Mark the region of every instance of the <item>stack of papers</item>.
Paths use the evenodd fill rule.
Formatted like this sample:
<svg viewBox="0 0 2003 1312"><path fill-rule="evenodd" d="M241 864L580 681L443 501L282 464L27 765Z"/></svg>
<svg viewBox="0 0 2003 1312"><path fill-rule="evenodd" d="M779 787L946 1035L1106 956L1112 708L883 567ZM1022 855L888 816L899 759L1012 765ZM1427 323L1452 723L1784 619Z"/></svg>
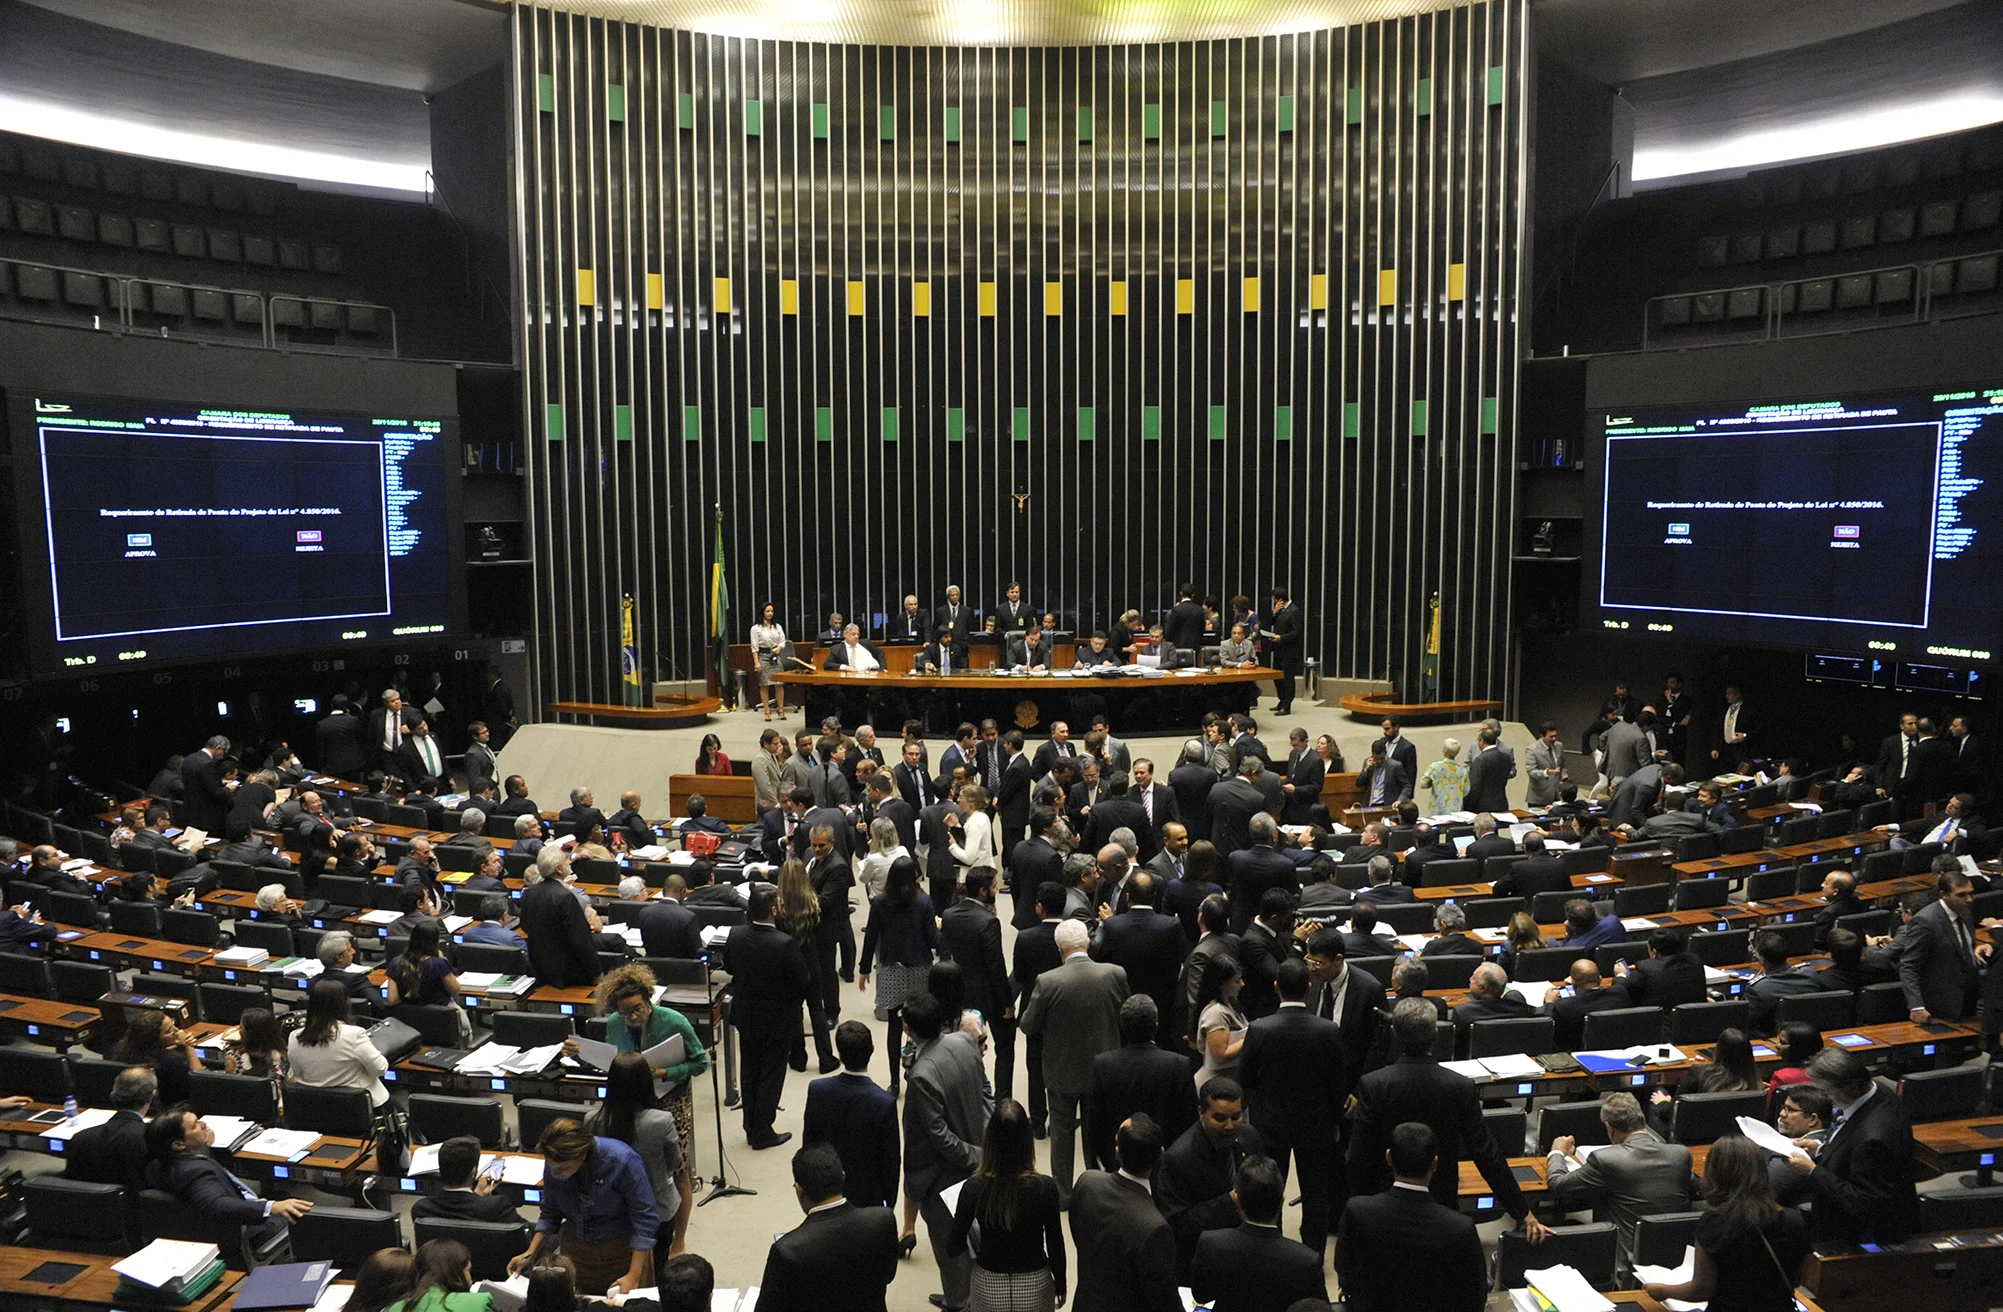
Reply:
<svg viewBox="0 0 2003 1312"><path fill-rule="evenodd" d="M262 1128L258 1123L244 1118L230 1116L211 1115L201 1118L214 1134L216 1147L226 1152L233 1151L238 1144L259 1133Z"/></svg>
<svg viewBox="0 0 2003 1312"><path fill-rule="evenodd" d="M1681 1262L1675 1268L1636 1263L1632 1269L1638 1283L1675 1285L1687 1283L1694 1278L1694 1247L1686 1246ZM1676 1312L1698 1312L1706 1306L1703 1301L1662 1300L1664 1307Z"/></svg>
<svg viewBox="0 0 2003 1312"><path fill-rule="evenodd" d="M238 1147L235 1151L250 1154L289 1158L300 1152L308 1151L319 1145L323 1136L310 1130L267 1129Z"/></svg>
<svg viewBox="0 0 2003 1312"><path fill-rule="evenodd" d="M539 1073L561 1054L562 1043L523 1050L510 1045L488 1042L461 1059L455 1068L458 1073L473 1075L531 1075Z"/></svg>
<svg viewBox="0 0 2003 1312"><path fill-rule="evenodd" d="M73 858L63 862L59 868L64 872L73 874L94 870L93 862L86 858Z"/></svg>
<svg viewBox="0 0 2003 1312"><path fill-rule="evenodd" d="M666 846L659 844L652 844L628 850L630 855L634 859L649 862L661 860L669 854Z"/></svg>
<svg viewBox="0 0 2003 1312"><path fill-rule="evenodd" d="M317 978L325 969L324 964L316 958L302 958L292 958L280 964L280 973L285 976L308 980Z"/></svg>
<svg viewBox="0 0 2003 1312"><path fill-rule="evenodd" d="M406 1174L411 1177L438 1173L440 1144L425 1144L412 1149ZM495 1159L494 1153L482 1153L476 1171L484 1171Z"/></svg>
<svg viewBox="0 0 2003 1312"><path fill-rule="evenodd" d="M380 909L365 912L355 917L358 922L373 925L387 925L393 923L400 918L400 913L394 910Z"/></svg>
<svg viewBox="0 0 2003 1312"><path fill-rule="evenodd" d="M730 930L730 926L716 925L703 927L701 934L701 941L704 947L713 949L719 947L727 940Z"/></svg>
<svg viewBox="0 0 2003 1312"><path fill-rule="evenodd" d="M42 1132L41 1137L57 1142L64 1141L81 1131L110 1121L117 1114L113 1109L88 1108L80 1111L74 1119L61 1122Z"/></svg>
<svg viewBox="0 0 2003 1312"><path fill-rule="evenodd" d="M129 1257L113 1265L112 1269L128 1280L155 1289L169 1288L198 1274L219 1258L219 1249L213 1244L163 1239L156 1239Z"/></svg>
<svg viewBox="0 0 2003 1312"><path fill-rule="evenodd" d="M262 948L250 947L234 947L217 952L214 959L216 964L227 967L246 968L261 967L270 960L268 951Z"/></svg>
<svg viewBox="0 0 2003 1312"><path fill-rule="evenodd" d="M490 995L511 997L525 995L534 985L534 977L525 975L517 976L494 972L461 972L458 977L462 988Z"/></svg>
<svg viewBox="0 0 2003 1312"><path fill-rule="evenodd" d="M503 1182L523 1187L537 1187L542 1184L544 1172L544 1160L538 1155L509 1155L501 1157Z"/></svg>
<svg viewBox="0 0 2003 1312"><path fill-rule="evenodd" d="M1559 1312L1611 1312L1613 1304L1591 1286L1578 1270L1568 1265L1558 1266L1525 1272L1530 1289L1541 1295Z"/></svg>
<svg viewBox="0 0 2003 1312"><path fill-rule="evenodd" d="M1544 1073L1544 1068L1534 1057L1523 1054L1511 1054L1482 1058L1438 1063L1444 1069L1451 1070L1477 1082L1531 1078Z"/></svg>
<svg viewBox="0 0 2003 1312"><path fill-rule="evenodd" d="M448 933L457 933L473 923L475 918L471 916L455 915L444 916L442 923Z"/></svg>
<svg viewBox="0 0 2003 1312"><path fill-rule="evenodd" d="M1621 923L1624 928L1634 931L1652 931L1658 927L1652 919L1645 917L1623 917Z"/></svg>

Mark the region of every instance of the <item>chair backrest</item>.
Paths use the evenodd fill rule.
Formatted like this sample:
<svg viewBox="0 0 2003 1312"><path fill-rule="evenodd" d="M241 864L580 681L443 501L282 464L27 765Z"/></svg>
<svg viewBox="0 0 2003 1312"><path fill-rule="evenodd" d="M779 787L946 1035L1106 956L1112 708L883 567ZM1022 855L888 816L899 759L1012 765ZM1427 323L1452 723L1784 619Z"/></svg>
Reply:
<svg viewBox="0 0 2003 1312"><path fill-rule="evenodd" d="M1475 1022L1469 1029L1469 1057L1548 1053L1554 1050L1554 1020L1547 1016L1540 1016Z"/></svg>
<svg viewBox="0 0 2003 1312"><path fill-rule="evenodd" d="M1671 1115L1672 1134L1677 1142L1687 1144L1709 1143L1736 1130L1736 1118L1743 1115L1762 1120L1765 1112L1766 1091L1762 1088L1740 1092L1696 1093L1682 1095L1675 1100Z"/></svg>
<svg viewBox="0 0 2003 1312"><path fill-rule="evenodd" d="M479 1139L483 1148L506 1148L506 1132L500 1104L485 1098L424 1094L412 1094L408 1101L409 1118L416 1136L424 1143L438 1143L458 1135L472 1135Z"/></svg>
<svg viewBox="0 0 2003 1312"><path fill-rule="evenodd" d="M1670 882L1646 885L1627 886L1615 890L1613 900L1615 913L1623 917L1657 915L1667 912L1677 885Z"/></svg>
<svg viewBox="0 0 2003 1312"><path fill-rule="evenodd" d="M386 822L388 803L380 799L357 797L353 799L354 813L358 816L376 823Z"/></svg>
<svg viewBox="0 0 2003 1312"><path fill-rule="evenodd" d="M1388 985L1393 967L1400 958L1389 956L1377 956L1373 957L1349 957L1347 964L1351 967L1357 969L1379 981Z"/></svg>
<svg viewBox="0 0 2003 1312"><path fill-rule="evenodd" d="M1722 966L1745 962L1751 959L1750 929L1729 929L1692 933L1687 941L1687 949L1705 965Z"/></svg>
<svg viewBox="0 0 2003 1312"><path fill-rule="evenodd" d="M465 1246L470 1256L473 1276L476 1280L502 1280L506 1278L509 1261L527 1247L530 1228L528 1222L508 1223L492 1223L439 1218L414 1218L415 1241L420 1245L433 1239L452 1240Z"/></svg>
<svg viewBox="0 0 2003 1312"><path fill-rule="evenodd" d="M97 1252L126 1252L129 1244L123 1221L131 1204L122 1186L68 1179L54 1173L28 1177L23 1186L29 1237L26 1242L35 1246ZM118 1225L108 1224L117 1217Z"/></svg>
<svg viewBox="0 0 2003 1312"><path fill-rule="evenodd" d="M1561 870L1568 875L1599 873L1608 870L1613 850L1603 845L1593 844L1563 852L1559 856Z"/></svg>
<svg viewBox="0 0 2003 1312"><path fill-rule="evenodd" d="M115 990L115 975L112 967L103 964L59 959L50 963L50 976L59 1000L93 1004L106 993Z"/></svg>
<svg viewBox="0 0 2003 1312"><path fill-rule="evenodd" d="M1475 883L1480 879L1480 862L1471 858L1449 858L1424 862L1421 887L1443 887Z"/></svg>
<svg viewBox="0 0 2003 1312"><path fill-rule="evenodd" d="M279 1118L275 1089L270 1079L264 1076L231 1074L219 1071L190 1071L190 1105L199 1115L224 1115L240 1117L267 1126L276 1125Z"/></svg>
<svg viewBox="0 0 2003 1312"><path fill-rule="evenodd" d="M413 1028L427 1044L438 1046L456 1046L463 1036L459 1008L444 1004L425 1005L405 1004L391 1009L389 1015Z"/></svg>
<svg viewBox="0 0 2003 1312"><path fill-rule="evenodd" d="M1765 843L1766 838L1765 825L1743 824L1738 827L1716 835L1720 855L1735 855L1759 850Z"/></svg>
<svg viewBox="0 0 2003 1312"><path fill-rule="evenodd" d="M236 1270L247 1269L243 1228L210 1219L171 1193L155 1189L145 1189L140 1192L137 1205L140 1238L143 1244L162 1238L216 1245L227 1265Z"/></svg>
<svg viewBox="0 0 2003 1312"><path fill-rule="evenodd" d="M574 861L572 867L579 883L600 884L615 884L624 877L626 870L617 861L591 858L583 858Z"/></svg>
<svg viewBox="0 0 2003 1312"><path fill-rule="evenodd" d="M737 926L747 923L746 909L739 907L731 907L703 904L686 908L692 912L699 927L704 928L715 926Z"/></svg>
<svg viewBox="0 0 2003 1312"><path fill-rule="evenodd" d="M1748 876L1745 882L1745 894L1750 901L1760 901L1791 896L1797 891L1799 882L1798 873L1794 866L1757 872Z"/></svg>
<svg viewBox="0 0 2003 1312"><path fill-rule="evenodd" d="M170 848L156 848L151 850L154 873L164 879L171 879L187 873L198 863L197 857L193 854Z"/></svg>
<svg viewBox="0 0 2003 1312"><path fill-rule="evenodd" d="M1855 1025L1867 1025L1893 1023L1907 1018L1909 1011L1905 1003L1903 984L1897 980L1868 985L1857 994Z"/></svg>
<svg viewBox="0 0 2003 1312"><path fill-rule="evenodd" d="M111 1092L116 1078L127 1066L126 1062L84 1057L71 1057L74 1094L82 1107L111 1107Z"/></svg>
<svg viewBox="0 0 2003 1312"><path fill-rule="evenodd" d="M1526 1270L1570 1265L1597 1289L1610 1289L1614 1283L1618 1232L1611 1222L1551 1227L1545 1241L1533 1247L1519 1231L1504 1231L1497 1249L1498 1286L1505 1289L1526 1287Z"/></svg>
<svg viewBox="0 0 2003 1312"><path fill-rule="evenodd" d="M1771 932L1779 936L1784 953L1790 957L1807 956L1816 950L1815 940L1817 927L1812 919L1802 919L1786 923L1773 923L1761 926L1761 932Z"/></svg>
<svg viewBox="0 0 2003 1312"><path fill-rule="evenodd" d="M1501 897L1495 898L1472 899L1459 903L1465 915L1469 928L1504 928L1514 914L1527 909L1527 899L1520 897Z"/></svg>
<svg viewBox="0 0 2003 1312"><path fill-rule="evenodd" d="M0 1063L0 1088L11 1094L25 1095L38 1102L61 1104L73 1091L73 1063L63 1055L28 1047L12 1047L7 1050L7 1059Z"/></svg>
<svg viewBox="0 0 2003 1312"><path fill-rule="evenodd" d="M49 901L49 919L59 924L92 930L98 928L102 907L93 895L59 891L52 891Z"/></svg>
<svg viewBox="0 0 2003 1312"><path fill-rule="evenodd" d="M1549 924L1563 921L1566 904L1582 895L1573 890L1552 890L1535 894L1531 899L1530 914L1540 924Z"/></svg>
<svg viewBox="0 0 2003 1312"><path fill-rule="evenodd" d="M1374 908L1381 931L1395 935L1430 932L1434 927L1435 910L1431 903L1413 903L1388 905Z"/></svg>
<svg viewBox="0 0 2003 1312"><path fill-rule="evenodd" d="M285 1126L292 1129L311 1130L322 1134L367 1140L373 1138L374 1122L369 1090L341 1087L315 1087L288 1081L283 1092Z"/></svg>
<svg viewBox="0 0 2003 1312"><path fill-rule="evenodd" d="M1903 871L1905 860L1903 851L1887 849L1866 854L1857 870L1860 883L1876 882L1898 877Z"/></svg>
<svg viewBox="0 0 2003 1312"><path fill-rule="evenodd" d="M560 1119L584 1120L589 1108L576 1103L524 1098L516 1102L519 1140L525 1151L535 1150L543 1132L551 1122Z"/></svg>
<svg viewBox="0 0 2003 1312"><path fill-rule="evenodd" d="M528 971L525 949L494 944L472 943L457 944L454 951L457 966L463 971L525 975Z"/></svg>
<svg viewBox="0 0 2003 1312"><path fill-rule="evenodd" d="M54 988L47 959L22 953L0 952L0 992L36 998L46 998L53 994Z"/></svg>
<svg viewBox="0 0 2003 1312"><path fill-rule="evenodd" d="M1897 819L1898 800L1888 799L1867 803L1856 810L1856 822L1860 829L1874 827L1880 824L1892 822Z"/></svg>
<svg viewBox="0 0 2003 1312"><path fill-rule="evenodd" d="M203 911L168 907L161 910L162 934L167 940L198 946L210 947L218 944L221 938L220 923L216 916Z"/></svg>
<svg viewBox="0 0 2003 1312"><path fill-rule="evenodd" d="M1626 961L1631 967L1647 959L1648 952L1646 940L1628 940L1618 943L1604 944L1594 949L1594 960L1604 978L1611 978L1614 974L1616 961Z"/></svg>
<svg viewBox="0 0 2003 1312"><path fill-rule="evenodd" d="M293 1260L300 1262L331 1261L346 1276L352 1276L375 1252L383 1248L402 1248L402 1228L398 1213L338 1206L320 1203L290 1224L290 1238Z"/></svg>
<svg viewBox="0 0 2003 1312"><path fill-rule="evenodd" d="M1426 956L1424 963L1427 969L1427 988L1432 990L1443 989L1463 989L1467 987L1474 971L1486 958L1472 955L1442 955Z"/></svg>
<svg viewBox="0 0 2003 1312"><path fill-rule="evenodd" d="M1820 817L1815 815L1807 815L1784 821L1779 826L1776 846L1790 846L1814 841L1820 834Z"/></svg>
<svg viewBox="0 0 2003 1312"><path fill-rule="evenodd" d="M491 1012L487 1017L495 1042L522 1048L540 1047L569 1040L576 1035L571 1016L505 1011Z"/></svg>
<svg viewBox="0 0 2003 1312"><path fill-rule="evenodd" d="M659 985L672 988L683 987L706 991L709 984L708 963L696 958L642 957L638 961L650 969Z"/></svg>
<svg viewBox="0 0 2003 1312"><path fill-rule="evenodd" d="M1660 1041L1664 1028L1664 1015L1662 1009L1655 1007L1633 1007L1600 1010L1586 1015L1583 1028L1582 1045L1585 1050L1601 1050L1631 1047Z"/></svg>
<svg viewBox="0 0 2003 1312"><path fill-rule="evenodd" d="M1538 1138L1538 1153L1548 1152L1552 1141L1560 1136L1573 1136L1580 1145L1603 1145L1610 1142L1605 1125L1600 1116L1600 1104L1597 1098L1579 1101L1571 1101L1548 1104L1539 1113Z"/></svg>
<svg viewBox="0 0 2003 1312"><path fill-rule="evenodd" d="M1680 1265L1686 1250L1694 1241L1695 1232L1703 1212L1687 1211L1643 1216L1637 1219L1634 1250L1630 1260L1636 1264L1675 1267Z"/></svg>
<svg viewBox="0 0 2003 1312"><path fill-rule="evenodd" d="M1921 843L1904 849L1902 854L1904 858L1902 874L1922 874L1930 871L1933 860L1944 850L1940 843Z"/></svg>
<svg viewBox="0 0 2003 1312"><path fill-rule="evenodd" d="M442 872L471 872L477 870L485 852L469 845L449 844L440 844L433 848Z"/></svg>
<svg viewBox="0 0 2003 1312"><path fill-rule="evenodd" d="M1730 885L1728 880L1714 877L1684 880L1675 885L1671 901L1671 909L1677 911L1723 906L1729 901Z"/></svg>
<svg viewBox="0 0 2003 1312"><path fill-rule="evenodd" d="M1824 811L1818 818L1818 837L1823 839L1843 837L1855 831L1857 816L1855 811L1846 809Z"/></svg>
<svg viewBox="0 0 2003 1312"><path fill-rule="evenodd" d="M150 902L114 901L109 906L109 926L113 932L151 938L162 938L161 906Z"/></svg>
<svg viewBox="0 0 2003 1312"><path fill-rule="evenodd" d="M1922 1233L1937 1233L2003 1227L2003 1185L1986 1187L1943 1189L1921 1193L1919 1197L1918 1230Z"/></svg>
<svg viewBox="0 0 2003 1312"><path fill-rule="evenodd" d="M1893 931L1893 909L1882 908L1837 917L1834 927L1846 929L1865 937L1888 934Z"/></svg>
<svg viewBox="0 0 2003 1312"><path fill-rule="evenodd" d="M1562 947L1548 947L1536 949L1525 949L1517 953L1512 978L1522 982L1546 982L1564 978L1569 972L1572 961L1578 959L1578 949Z"/></svg>
<svg viewBox="0 0 2003 1312"><path fill-rule="evenodd" d="M371 882L358 876L330 875L320 876L315 889L316 895L330 905L361 908L367 905Z"/></svg>
<svg viewBox="0 0 2003 1312"><path fill-rule="evenodd" d="M1776 1014L1776 1026L1783 1027L1793 1021L1805 1021L1821 1032L1847 1027L1854 1023L1857 995L1845 989L1785 996L1779 1002Z"/></svg>
<svg viewBox="0 0 2003 1312"><path fill-rule="evenodd" d="M383 810L382 822L411 828L426 828L430 823L430 813L426 808L390 803L385 803Z"/></svg>
<svg viewBox="0 0 2003 1312"><path fill-rule="evenodd" d="M233 934L238 946L262 948L276 958L296 955L292 927L280 922L239 918L234 923Z"/></svg>
<svg viewBox="0 0 2003 1312"><path fill-rule="evenodd" d="M1686 834L1677 840L1674 851L1676 861L1681 862L1709 860L1718 856L1721 850L1717 837L1710 833Z"/></svg>
<svg viewBox="0 0 2003 1312"><path fill-rule="evenodd" d="M1671 1009L1669 1025L1669 1042L1678 1045L1714 1042L1724 1029L1736 1027L1747 1031L1750 1027L1750 1003L1743 999L1732 999L1724 1001L1683 1003Z"/></svg>
<svg viewBox="0 0 2003 1312"><path fill-rule="evenodd" d="M1899 1099L1913 1122L1945 1120L1974 1115L1983 1097L1981 1068L1963 1066L1945 1069L1910 1073L1902 1077L1898 1085Z"/></svg>
<svg viewBox="0 0 2003 1312"><path fill-rule="evenodd" d="M203 982L200 987L203 1013L207 1020L225 1024L235 1024L241 1021L244 1011L253 1008L271 1009L273 1003L272 994L265 988L223 983Z"/></svg>
<svg viewBox="0 0 2003 1312"><path fill-rule="evenodd" d="M1483 1109L1483 1122L1495 1142L1502 1150L1505 1156L1519 1156L1524 1151L1527 1134L1527 1113L1523 1108L1500 1107Z"/></svg>
<svg viewBox="0 0 2003 1312"><path fill-rule="evenodd" d="M254 893L261 885L260 868L241 862L217 859L210 862L210 867L217 877L221 888L233 891Z"/></svg>

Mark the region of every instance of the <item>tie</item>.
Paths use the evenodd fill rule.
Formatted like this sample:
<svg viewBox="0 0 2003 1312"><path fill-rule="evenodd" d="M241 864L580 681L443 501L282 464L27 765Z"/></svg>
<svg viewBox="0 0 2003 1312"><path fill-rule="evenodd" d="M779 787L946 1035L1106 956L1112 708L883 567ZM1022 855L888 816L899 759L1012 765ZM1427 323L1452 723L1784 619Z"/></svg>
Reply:
<svg viewBox="0 0 2003 1312"><path fill-rule="evenodd" d="M435 745L428 736L422 739L420 750L428 772L431 776L436 777L441 773Z"/></svg>
<svg viewBox="0 0 2003 1312"><path fill-rule="evenodd" d="M1153 824L1154 814L1152 795L1152 787L1143 790L1142 799L1144 812L1150 824Z"/></svg>
<svg viewBox="0 0 2003 1312"><path fill-rule="evenodd" d="M1319 1008L1319 1014L1324 1019L1333 1020L1334 990L1332 986L1324 985Z"/></svg>
<svg viewBox="0 0 2003 1312"><path fill-rule="evenodd" d="M1975 966L1972 939L1968 926L1957 914L1950 917L1954 927L1960 953L1964 966L1971 967Z"/></svg>
<svg viewBox="0 0 2003 1312"><path fill-rule="evenodd" d="M922 771L913 771L913 776L916 782L920 800L920 808L929 805L929 794Z"/></svg>
<svg viewBox="0 0 2003 1312"><path fill-rule="evenodd" d="M384 718L385 731L383 745L385 749L392 750L398 745L396 741L399 717L393 712L386 710Z"/></svg>
<svg viewBox="0 0 2003 1312"><path fill-rule="evenodd" d="M1901 778L1905 778L1909 770L1910 754L1913 740L1909 737L1902 736L1901 759Z"/></svg>

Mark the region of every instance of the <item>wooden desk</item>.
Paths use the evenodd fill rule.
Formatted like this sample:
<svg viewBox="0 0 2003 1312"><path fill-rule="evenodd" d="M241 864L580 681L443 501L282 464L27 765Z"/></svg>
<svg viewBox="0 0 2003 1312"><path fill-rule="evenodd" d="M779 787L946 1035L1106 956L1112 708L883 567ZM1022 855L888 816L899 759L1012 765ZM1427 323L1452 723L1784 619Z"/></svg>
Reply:
<svg viewBox="0 0 2003 1312"><path fill-rule="evenodd" d="M103 1019L96 1004L45 1000L10 994L0 994L0 1033L14 1034L54 1046L60 1052L75 1044L87 1043Z"/></svg>
<svg viewBox="0 0 2003 1312"><path fill-rule="evenodd" d="M1733 876L1760 872L1772 866L1792 862L1818 864L1838 856L1855 856L1887 846L1890 836L1872 830L1805 843L1696 861L1673 863L1670 868L1682 877Z"/></svg>
<svg viewBox="0 0 2003 1312"><path fill-rule="evenodd" d="M1388 716L1395 716L1403 722L1414 722L1424 719L1472 719L1500 711L1503 705L1500 701L1472 700L1426 703L1397 703L1392 700L1393 693L1348 694L1339 699L1338 705L1354 719L1379 720Z"/></svg>
<svg viewBox="0 0 2003 1312"><path fill-rule="evenodd" d="M1902 1305L1923 1308L1930 1312L1978 1312L2003 1304L2003 1241L1993 1231L1963 1235L1975 1243L1965 1247L1950 1245L1945 1235L1915 1236L1877 1252L1810 1253L1803 1268L1802 1283L1829 1312L1878 1312L1883 1308Z"/></svg>
<svg viewBox="0 0 2003 1312"><path fill-rule="evenodd" d="M123 1257L82 1254L40 1248L0 1247L0 1303L27 1308L107 1309L134 1306L113 1294L122 1279L111 1267ZM229 1269L207 1293L186 1304L169 1305L177 1312L218 1312L235 1297L245 1273ZM82 1266L84 1270L57 1284L28 1281L27 1274L48 1262Z"/></svg>
<svg viewBox="0 0 2003 1312"><path fill-rule="evenodd" d="M1927 1123L1913 1126L1917 1162L1937 1174L1973 1167L1982 1188L1991 1185L1999 1151L2003 1151L2003 1115Z"/></svg>
<svg viewBox="0 0 2003 1312"><path fill-rule="evenodd" d="M56 940L52 950L66 957L110 964L117 968L132 968L194 976L206 968L215 967L214 950L187 944L104 931L65 931Z"/></svg>
<svg viewBox="0 0 2003 1312"><path fill-rule="evenodd" d="M1461 1211L1478 1214L1496 1209L1490 1186L1474 1162L1463 1159L1459 1164L1458 1189ZM1548 1191L1548 1159L1544 1156L1511 1156L1508 1163L1517 1178L1519 1187L1533 1207L1540 1197ZM1704 1161L1708 1154L1709 1145L1690 1146L1693 1176L1701 1176Z"/></svg>
<svg viewBox="0 0 2003 1312"><path fill-rule="evenodd" d="M886 671L864 674L817 669L782 672L774 677L779 684L806 690L810 720L818 698L879 699L885 694L925 703L930 716L947 722L991 716L1004 725L1023 729L1027 737L1069 713L1073 700L1082 694L1114 702L1113 718L1127 734L1140 730L1131 704L1149 696L1172 700L1215 695L1220 688L1249 688L1258 681L1278 679L1279 671L1264 667L1222 670L1176 671L1157 678L1128 675L1065 677L984 673L972 664L969 672L944 675ZM1167 717L1193 724L1196 715Z"/></svg>

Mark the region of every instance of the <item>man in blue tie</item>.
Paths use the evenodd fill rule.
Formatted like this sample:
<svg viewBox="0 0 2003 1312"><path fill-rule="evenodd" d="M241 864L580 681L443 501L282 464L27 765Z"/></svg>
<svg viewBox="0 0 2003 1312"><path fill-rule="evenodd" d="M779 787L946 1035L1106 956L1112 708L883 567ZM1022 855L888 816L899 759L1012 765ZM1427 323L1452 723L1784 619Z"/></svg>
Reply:
<svg viewBox="0 0 2003 1312"><path fill-rule="evenodd" d="M208 1221L225 1225L249 1227L248 1238L254 1249L264 1249L294 1220L311 1209L312 1203L299 1199L262 1200L252 1189L208 1155L215 1141L214 1133L200 1117L183 1106L163 1113L147 1126L146 1141L152 1164L148 1171L159 1186L189 1206L195 1214Z"/></svg>
<svg viewBox="0 0 2003 1312"><path fill-rule="evenodd" d="M1898 824L1880 825L1879 831L1893 834L1890 845L1893 850L1902 850L1918 844L1940 843L1944 850L1952 851L1955 840L1972 829L1979 833L1984 826L1974 815L1975 797L1970 793L1957 793L1950 798L1944 810L1936 815Z"/></svg>

